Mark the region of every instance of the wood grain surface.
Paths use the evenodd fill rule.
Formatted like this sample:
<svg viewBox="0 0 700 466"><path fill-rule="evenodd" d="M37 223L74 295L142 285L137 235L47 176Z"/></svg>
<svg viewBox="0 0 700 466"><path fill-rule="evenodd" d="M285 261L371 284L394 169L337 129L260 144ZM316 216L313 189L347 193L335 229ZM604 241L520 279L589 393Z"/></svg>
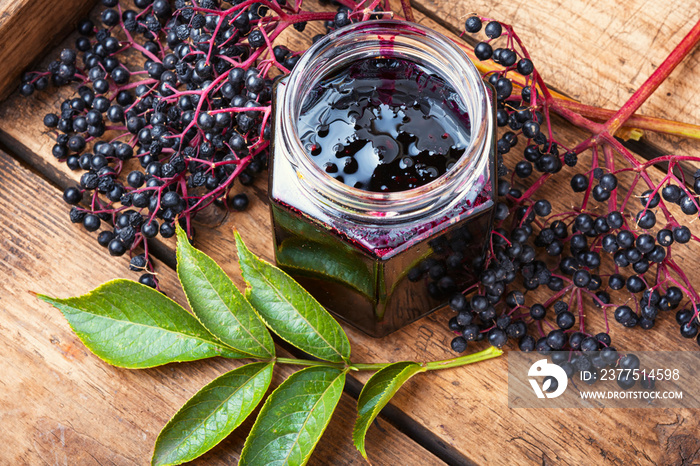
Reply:
<svg viewBox="0 0 700 466"><path fill-rule="evenodd" d="M0 109L0 141L27 165L23 169L5 158L0 176L2 213L14 222L3 228L3 251L9 251L1 280L15 291L1 296L3 334L17 349L0 360L4 385L15 379L26 381L22 391L15 385L0 400L15 407L6 415L14 429L9 445L0 446L0 458L10 451L18 461L40 458L51 464L64 453L71 464L90 460L83 451L97 452L98 457L117 464L144 463L158 430L178 405L229 362L215 361L142 371L127 371L110 368L88 353L70 333L60 315L27 295L25 290L41 285L41 291L63 295L82 293L109 278L128 275L124 260L113 260L84 229L70 224L58 190L75 183L78 176L50 156L51 143L41 124L41 117L68 94L63 90L28 99L12 96ZM401 429L453 464L678 464L700 462L699 420L694 410L653 410L573 409L559 410L509 409L507 405L507 359L503 358L478 365L416 376L398 394L384 415ZM596 105L620 105L631 85L638 85L651 70L643 58L626 56L638 39L650 62L657 64L697 18L682 11L699 11L678 2L668 11L658 2L621 1L627 8L611 6L613 2L550 2L498 1L490 4L420 0L418 20L443 31L460 27L466 14L474 11L518 25L518 30L540 65L547 64L545 75L561 91ZM442 310L382 340L373 339L346 326L357 362L443 359L450 356L447 326L452 311ZM272 245L264 179L251 187L241 189L255 199L248 211L229 215L218 228L198 224L197 246L213 257L241 285L231 230L237 228L254 252L271 259ZM613 342L620 349L697 350L696 343L681 338L672 315L664 315L651 333L612 324ZM384 432L369 435L373 464L419 464L436 460L382 420L379 424L391 434L381 444ZM340 424L325 434L323 449L313 457L320 464L352 463L357 457L348 445L353 405L349 399L339 411ZM677 118L695 94L685 82L657 95L642 110L649 115ZM553 201L554 208L571 207L570 168L553 178L541 195ZM693 265L699 253L697 245L677 250L676 259L690 271L693 283L700 283L700 272ZM698 83L696 52L671 78ZM223 461L235 458L240 448L240 437L233 436L212 454ZM587 135L557 120L555 130L565 143L578 142ZM586 320L593 330L604 331L602 312L591 306L586 309ZM158 267L169 295L177 292L168 264ZM49 201L39 210L31 200L38 188ZM62 438L84 447L65 452ZM624 65L616 72L601 63ZM529 302L543 298L541 294L528 295ZM585 70L591 60L598 71ZM121 448L124 439L135 450ZM357 381L366 381L367 374L358 374ZM171 266L172 254L162 256ZM72 418L74 411L89 414ZM298 43L298 34L288 39ZM54 333L59 343L50 343ZM101 423L113 430L100 429Z"/></svg>
<svg viewBox="0 0 700 466"><path fill-rule="evenodd" d="M128 257L105 261L105 250L71 223L63 213L63 202L57 189L0 150L0 214L3 226L0 240L0 339L3 349L0 359L0 422L4 438L0 446L0 464L118 464L148 464L157 434L179 407L201 387L224 372L240 366L242 362L216 358L200 362L175 364L144 370L128 370L110 366L89 352L71 330L59 311L35 298L30 291L61 297L83 294L105 281L125 275ZM342 395L338 410L313 457L312 464L356 464L363 461L351 440L356 407L350 395ZM368 453L381 464L401 464L407 455L429 466L443 463L380 417L368 434ZM254 418L250 417L242 427L196 463L204 465L235 463ZM158 275L169 295L186 306L186 299L179 288L175 271L159 263ZM273 388L294 371L292 366L281 366L275 369ZM290 356L285 350L278 348L279 356Z"/></svg>
<svg viewBox="0 0 700 466"><path fill-rule="evenodd" d="M86 0L65 0L59 4L46 0L1 0L0 5L0 58L0 100L6 96L18 86L20 75L28 66L63 38L92 7L93 2Z"/></svg>

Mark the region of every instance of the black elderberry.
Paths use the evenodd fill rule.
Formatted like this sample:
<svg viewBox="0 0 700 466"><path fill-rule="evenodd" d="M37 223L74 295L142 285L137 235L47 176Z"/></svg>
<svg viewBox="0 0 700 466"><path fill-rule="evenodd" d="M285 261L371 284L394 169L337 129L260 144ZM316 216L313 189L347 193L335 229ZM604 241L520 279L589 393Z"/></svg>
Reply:
<svg viewBox="0 0 700 466"><path fill-rule="evenodd" d="M611 289L615 290L619 290L623 288L625 286L626 282L625 278L622 275L618 274L613 274L609 277L608 281L608 285Z"/></svg>
<svg viewBox="0 0 700 466"><path fill-rule="evenodd" d="M571 182L571 187L574 192L582 192L587 190L589 185L588 178L581 174L577 174L572 177Z"/></svg>
<svg viewBox="0 0 700 466"><path fill-rule="evenodd" d="M454 338L451 342L451 346L452 350L458 353L462 353L462 352L466 351L468 343L466 339L460 336Z"/></svg>
<svg viewBox="0 0 700 466"><path fill-rule="evenodd" d="M518 177L523 178L527 178L532 174L533 168L531 163L523 160L517 163L515 167L515 172Z"/></svg>
<svg viewBox="0 0 700 466"><path fill-rule="evenodd" d="M576 166L576 165L578 161L578 157L576 153L572 151L567 151L564 156L564 161L567 166L572 167Z"/></svg>
<svg viewBox="0 0 700 466"><path fill-rule="evenodd" d="M540 132L540 126L537 122L531 121L526 121L523 125L522 129L523 133L528 139L535 139Z"/></svg>
<svg viewBox="0 0 700 466"><path fill-rule="evenodd" d="M668 229L662 229L657 232L657 240L660 245L666 247L670 246L674 240L672 231Z"/></svg>
<svg viewBox="0 0 700 466"><path fill-rule="evenodd" d="M660 197L658 192L654 192L651 190L647 190L641 195L640 201L643 207L647 208L653 208L657 207L660 202ZM653 197L652 195L653 192Z"/></svg>
<svg viewBox="0 0 700 466"><path fill-rule="evenodd" d="M517 66L517 71L522 75L526 76L531 74L534 70L534 66L531 60L527 58L522 58L518 61Z"/></svg>
<svg viewBox="0 0 700 466"><path fill-rule="evenodd" d="M506 333L509 338L520 338L525 335L527 331L527 327L525 323L521 319L508 325L506 329Z"/></svg>
<svg viewBox="0 0 700 466"><path fill-rule="evenodd" d="M575 323L575 317L571 312L565 311L557 315L556 320L557 326L563 330L567 330L571 328Z"/></svg>
<svg viewBox="0 0 700 466"><path fill-rule="evenodd" d="M530 316L535 320L541 320L545 318L546 314L546 310L544 306L540 304L533 304L530 309Z"/></svg>
<svg viewBox="0 0 700 466"><path fill-rule="evenodd" d="M70 205L75 205L79 204L82 199L82 194L78 187L68 187L64 192L63 197L64 201Z"/></svg>
<svg viewBox="0 0 700 466"><path fill-rule="evenodd" d="M87 214L83 220L83 225L87 231L92 232L98 230L101 224L101 220L97 215L93 214Z"/></svg>
<svg viewBox="0 0 700 466"><path fill-rule="evenodd" d="M692 320L693 316L693 311L688 309L682 309L676 312L675 318L676 322L680 325L682 325L686 324Z"/></svg>
<svg viewBox="0 0 700 466"><path fill-rule="evenodd" d="M640 360L636 355L632 354L628 354L623 356L619 360L619 367L623 369L628 369L631 371L638 370L640 366Z"/></svg>
<svg viewBox="0 0 700 466"><path fill-rule="evenodd" d="M661 190L662 196L666 201L671 202L676 202L681 198L682 190L678 186L669 184Z"/></svg>
<svg viewBox="0 0 700 466"><path fill-rule="evenodd" d="M691 238L691 233L688 227L684 226L677 226L679 227L674 227L672 232L674 240L679 243L683 244L689 242Z"/></svg>
<svg viewBox="0 0 700 466"><path fill-rule="evenodd" d="M510 316L506 314L499 316L496 320L496 326L500 329L505 331L510 324L512 320Z"/></svg>
<svg viewBox="0 0 700 466"><path fill-rule="evenodd" d="M537 340L535 344L535 348L537 352L543 355L547 355L551 353L552 349L547 342L547 337L543 337L538 340Z"/></svg>
<svg viewBox="0 0 700 466"><path fill-rule="evenodd" d="M535 350L536 345L536 341L534 337L530 335L524 335L519 342L519 347L520 351L527 352L531 352Z"/></svg>
<svg viewBox="0 0 700 466"><path fill-rule="evenodd" d="M633 276L628 277L626 285L628 290L633 293L637 293L643 291L646 286L643 280L638 276Z"/></svg>
<svg viewBox="0 0 700 466"><path fill-rule="evenodd" d="M599 290L602 285L602 279L599 275L595 274L592 274L589 282L586 288L590 291L595 291Z"/></svg>
<svg viewBox="0 0 700 466"><path fill-rule="evenodd" d="M693 215L698 212L697 201L696 199L685 195L683 195L679 202L681 209L686 215Z"/></svg>
<svg viewBox="0 0 700 466"><path fill-rule="evenodd" d="M163 238L169 238L175 235L175 228L173 224L168 222L164 222L160 227L160 233Z"/></svg>
<svg viewBox="0 0 700 466"><path fill-rule="evenodd" d="M602 175L599 181L599 186L606 191L612 191L617 187L618 183L617 177L614 175L609 173L605 173L607 174Z"/></svg>
<svg viewBox="0 0 700 466"><path fill-rule="evenodd" d="M624 218L619 211L613 211L608 214L607 219L608 224L611 229L616 229L621 228L624 224Z"/></svg>
<svg viewBox="0 0 700 466"><path fill-rule="evenodd" d="M678 305L681 301L683 297L683 294L679 287L671 286L666 291L666 296L670 302L676 305Z"/></svg>
<svg viewBox="0 0 700 466"><path fill-rule="evenodd" d="M506 332L498 328L492 328L488 333L488 340L491 345L498 348L502 348L506 343L508 338Z"/></svg>
<svg viewBox="0 0 700 466"><path fill-rule="evenodd" d="M631 247L625 250L625 257L627 258L628 262L633 264L641 260L642 258L642 254L638 249L634 247Z"/></svg>
<svg viewBox="0 0 700 466"><path fill-rule="evenodd" d="M632 247L635 241L635 238L633 233L627 230L623 230L618 233L617 238L617 242L620 248L628 248Z"/></svg>
<svg viewBox="0 0 700 466"><path fill-rule="evenodd" d="M124 254L127 250L127 248L123 242L120 239L116 238L109 242L108 248L110 255L115 256L120 256Z"/></svg>
<svg viewBox="0 0 700 466"><path fill-rule="evenodd" d="M485 25L484 31L487 36L492 39L499 38L502 33L502 27L500 23L496 21L491 21Z"/></svg>
<svg viewBox="0 0 700 466"><path fill-rule="evenodd" d="M502 77L497 80L495 87L498 100L504 100L510 96L513 88L512 83L509 78Z"/></svg>
<svg viewBox="0 0 700 466"><path fill-rule="evenodd" d="M157 287L157 283L155 279L155 276L149 273L144 273L146 274L142 274L139 278L139 283L152 288L156 288Z"/></svg>
<svg viewBox="0 0 700 466"><path fill-rule="evenodd" d="M568 339L566 334L562 330L558 329L556 330L552 330L547 336L546 341L549 346L554 350L559 350L563 349L566 344Z"/></svg>
<svg viewBox="0 0 700 466"><path fill-rule="evenodd" d="M133 257L130 261L129 269L133 271L142 271L146 269L148 262L144 254L140 254Z"/></svg>
<svg viewBox="0 0 700 466"><path fill-rule="evenodd" d="M645 210L647 211L642 211L638 213L636 217L637 221L637 225L641 228L648 230L649 228L653 228L656 223L656 216L653 211L649 210Z"/></svg>
<svg viewBox="0 0 700 466"><path fill-rule="evenodd" d="M600 185L595 185L592 191L592 195L595 200L599 202L604 202L608 200L611 196L611 191L607 191L603 189Z"/></svg>
<svg viewBox="0 0 700 466"><path fill-rule="evenodd" d="M469 324L463 327L462 334L465 340L470 341L475 341L478 339L480 332L479 326L475 324Z"/></svg>
<svg viewBox="0 0 700 466"><path fill-rule="evenodd" d="M580 269L575 272L573 276L573 281L574 285L580 288L587 287L590 282L591 278L590 273L586 270Z"/></svg>
<svg viewBox="0 0 700 466"><path fill-rule="evenodd" d="M470 33L476 33L480 31L482 27L482 23L481 19L477 16L469 16L465 22L465 30Z"/></svg>
<svg viewBox="0 0 700 466"><path fill-rule="evenodd" d="M499 59L500 64L506 67L509 67L515 64L517 57L516 53L512 50L508 49L502 49Z"/></svg>
<svg viewBox="0 0 700 466"><path fill-rule="evenodd" d="M694 319L681 325L680 330L680 334L685 338L694 338L698 333L698 326L697 321L698 320Z"/></svg>
<svg viewBox="0 0 700 466"><path fill-rule="evenodd" d="M642 319L653 320L658 316L658 309L653 305L644 305L641 307L640 314L642 318Z"/></svg>
<svg viewBox="0 0 700 466"><path fill-rule="evenodd" d="M577 351L580 350L581 343L585 337L584 333L579 332L575 332L570 335L568 342L570 348Z"/></svg>

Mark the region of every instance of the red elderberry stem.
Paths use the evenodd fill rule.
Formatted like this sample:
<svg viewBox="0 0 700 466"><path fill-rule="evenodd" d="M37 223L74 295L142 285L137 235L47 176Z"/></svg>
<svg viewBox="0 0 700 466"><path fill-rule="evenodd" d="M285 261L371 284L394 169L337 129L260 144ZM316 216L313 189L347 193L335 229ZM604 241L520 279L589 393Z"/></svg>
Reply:
<svg viewBox="0 0 700 466"><path fill-rule="evenodd" d="M632 114L623 126L625 128L634 128L698 139L700 139L700 125L695 125L687 123L635 114ZM566 99L560 99L555 96L553 102L555 102L557 107L561 109L567 109L588 119L599 122L603 122L607 121L615 115L615 110L586 105L579 102Z"/></svg>
<svg viewBox="0 0 700 466"><path fill-rule="evenodd" d="M606 144L603 148L605 159L606 166L611 173L615 171L614 154L611 147ZM618 193L617 186L612 192L609 200L608 201L608 207L609 211L613 211L617 210Z"/></svg>
<svg viewBox="0 0 700 466"><path fill-rule="evenodd" d="M610 134L614 134L639 108L650 96L668 77L676 67L696 45L700 39L700 21L698 21L690 31L674 49L664 61L605 125L606 129Z"/></svg>
<svg viewBox="0 0 700 466"><path fill-rule="evenodd" d="M411 22L415 22L415 21L411 5L410 4L410 0L400 0L405 19Z"/></svg>
<svg viewBox="0 0 700 466"><path fill-rule="evenodd" d="M554 112L576 126L586 130L594 134L599 134L605 129L604 125L592 121L578 113L562 105L561 100L552 98L547 98L546 101L550 110Z"/></svg>

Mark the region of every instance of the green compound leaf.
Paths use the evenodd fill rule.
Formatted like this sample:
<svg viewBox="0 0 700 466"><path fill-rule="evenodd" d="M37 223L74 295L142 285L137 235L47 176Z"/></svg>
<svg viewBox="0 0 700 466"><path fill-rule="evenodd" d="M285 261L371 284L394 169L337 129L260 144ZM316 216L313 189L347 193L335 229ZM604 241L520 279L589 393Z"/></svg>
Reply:
<svg viewBox="0 0 700 466"><path fill-rule="evenodd" d="M156 440L152 461L152 465L171 465L180 464L195 459L215 446L242 423L261 401L271 381L274 363L254 363L246 365L220 376L204 387L189 400L183 406L165 426Z"/></svg>
<svg viewBox="0 0 700 466"><path fill-rule="evenodd" d="M106 283L85 295L63 299L38 294L39 298L56 307L62 312L77 335L89 350L105 361L116 366L128 368L147 368L174 362L190 361L217 356L240 358L246 356L225 346L214 337L186 310L169 298L154 289L130 280L118 279Z"/></svg>
<svg viewBox="0 0 700 466"><path fill-rule="evenodd" d="M327 367L311 367L294 373L274 391L266 401L245 443L239 465L303 465L307 463L315 447L326 428L342 394L346 376L345 371Z"/></svg>
<svg viewBox="0 0 700 466"><path fill-rule="evenodd" d="M353 442L366 460L365 439L367 430L382 409L407 380L417 373L426 371L426 367L414 362L398 362L385 367L373 375L364 386L358 399L358 415L353 432Z"/></svg>
<svg viewBox="0 0 700 466"><path fill-rule="evenodd" d="M260 358L270 358L275 356L274 343L267 329L252 307L221 268L210 257L191 246L183 229L177 226L178 241L177 248L177 273L193 312L205 328L226 345L241 353Z"/></svg>
<svg viewBox="0 0 700 466"><path fill-rule="evenodd" d="M236 239L240 265L243 276L250 286L247 296L251 303L268 327L285 340L296 347L317 358L333 362L348 362L350 355L350 344L344 331L335 319L302 287L288 275L281 270L258 258L248 250L237 232Z"/></svg>

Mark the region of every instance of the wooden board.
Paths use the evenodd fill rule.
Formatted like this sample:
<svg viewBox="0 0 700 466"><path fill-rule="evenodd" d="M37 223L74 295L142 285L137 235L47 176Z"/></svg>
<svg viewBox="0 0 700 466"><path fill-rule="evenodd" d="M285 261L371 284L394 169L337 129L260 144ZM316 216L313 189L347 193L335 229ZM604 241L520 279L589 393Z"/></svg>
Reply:
<svg viewBox="0 0 700 466"><path fill-rule="evenodd" d="M455 34L464 32L464 22L469 15L474 13L512 25L532 56L545 81L558 90L586 104L615 109L622 105L666 57L700 18L700 1L674 0L649 2L644 0L541 0L536 2L514 1L461 0L446 2L439 0L421 0L413 3L414 7L432 19L443 24ZM700 82L700 50L695 49L640 110L641 114L700 125L700 107L698 97ZM698 156L700 142L646 132L644 139L663 152ZM482 33L473 37L484 40Z"/></svg>
<svg viewBox="0 0 700 466"><path fill-rule="evenodd" d="M0 51L0 61L3 65L0 69L0 101L19 85L20 74L38 57L42 57L46 50L51 48L66 35L89 10L93 2L86 0L65 0L58 4L44 0L0 0L0 44L4 44Z"/></svg>
<svg viewBox="0 0 700 466"><path fill-rule="evenodd" d="M399 393L386 414L446 457L462 462L509 464L520 463L551 463L588 464L592 462L673 464L685 459L698 461L697 420L693 412L686 410L510 410L506 401L506 362L504 358L472 367L422 375L413 380ZM451 357L447 347L451 336L445 327L451 313L446 309L382 340L372 339L346 326L357 362L397 361L407 359L429 360ZM0 110L0 129L3 141L51 180L63 186L76 178L64 166L51 161L49 144L40 123L42 111L47 111L49 101L59 99L58 94L48 94L39 101L3 106ZM229 274L239 278L231 232L235 225L255 252L271 258L271 236L259 233L269 231L269 216L264 202L264 190L259 186L245 189L259 200L246 212L232 215L216 231L198 225L198 246L218 260ZM694 343L680 338L670 316L665 316L650 335L638 329L628 331L613 324L612 334L616 345L623 349L695 349ZM568 176L563 173L554 180L543 194L550 199L568 199ZM568 143L582 139L585 135L557 121L556 130L561 138ZM600 311L587 308L587 317L593 327L601 325ZM689 264L697 253L695 249L681 256ZM111 260L103 251L97 258L107 263ZM74 235L88 236L76 227ZM692 278L696 284L700 275L694 272ZM366 381L366 374L359 374L357 379ZM419 464L421 460L407 461L401 463Z"/></svg>
<svg viewBox="0 0 700 466"><path fill-rule="evenodd" d="M0 214L3 226L0 238L0 340L3 350L0 360L0 419L3 435L0 452L3 464L147 464L158 432L183 403L207 382L242 363L219 358L193 363L173 364L148 370L129 370L112 367L91 354L73 333L59 311L33 297L29 290L64 297L85 293L105 281L125 275L128 258L106 260L105 250L64 217L58 190L0 150ZM350 440L357 406L351 396L343 395L338 410L313 458L312 464L357 464L363 460ZM407 455L429 466L443 463L380 417L368 434L368 453L380 464L400 464ZM237 461L246 434L252 425L252 417L241 428L196 463L201 465L230 464ZM159 277L170 296L182 303L186 303L173 270L159 263ZM277 385L294 370L289 365L276 368L272 386ZM278 347L278 355L290 357L287 352Z"/></svg>

